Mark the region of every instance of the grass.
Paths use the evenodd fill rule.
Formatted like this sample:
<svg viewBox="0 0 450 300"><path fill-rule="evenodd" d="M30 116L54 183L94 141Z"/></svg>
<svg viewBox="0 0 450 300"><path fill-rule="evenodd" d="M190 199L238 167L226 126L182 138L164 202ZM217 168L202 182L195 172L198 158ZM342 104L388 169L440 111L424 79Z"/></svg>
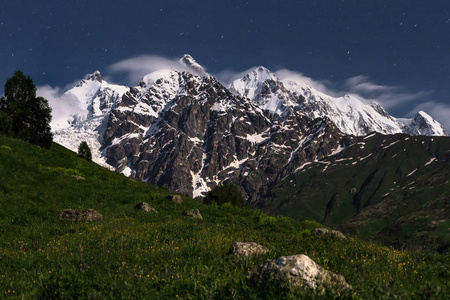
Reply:
<svg viewBox="0 0 450 300"><path fill-rule="evenodd" d="M220 206L207 206L185 196L182 205L166 200L171 191L135 181L78 158L75 154L56 144L48 151L17 140L0 135L0 270L0 298L41 299L57 298L68 299L257 299L293 299L314 297L300 290L279 289L275 286L268 286L261 290L251 287L246 278L250 271L265 260L285 255L306 254L326 269L343 275L353 287L353 291L343 294L332 288L325 291L325 298L390 299L397 297L422 299L429 293L436 299L446 299L450 293L450 257L432 253L399 251L350 237L344 240L312 234L310 230L322 225L312 221L298 221L285 217L273 217L248 208L237 208L227 204ZM89 223L67 223L58 219L58 211L67 208L92 208L103 214L104 221ZM252 241L262 244L270 250L267 254L245 260L229 255L228 251L233 241ZM148 214L134 210L133 206L143 200L157 209L158 214ZM190 208L198 208L204 217L202 221L185 217L181 213ZM74 175L84 177L78 180Z"/></svg>

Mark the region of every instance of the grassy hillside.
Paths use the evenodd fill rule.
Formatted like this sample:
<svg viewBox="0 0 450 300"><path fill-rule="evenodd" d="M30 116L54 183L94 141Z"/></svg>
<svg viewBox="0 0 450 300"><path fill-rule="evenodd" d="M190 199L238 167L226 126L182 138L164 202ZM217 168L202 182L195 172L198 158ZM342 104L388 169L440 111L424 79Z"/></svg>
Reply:
<svg viewBox="0 0 450 300"><path fill-rule="evenodd" d="M75 153L55 144L47 151L23 142L0 135L0 297L28 299L72 298L87 299L221 299L295 299L307 296L301 291L279 290L271 285L261 291L249 285L246 277L253 268L267 259L283 255L306 254L327 269L343 275L354 290L344 295L332 289L326 291L325 298L337 298L392 299L395 295L407 298L424 298L430 294L438 299L446 299L450 293L450 257L431 253L403 252L350 238L346 240L314 235L309 231L320 225L310 221L301 222L285 217L270 217L256 210L235 208L229 205L207 206L185 196L183 204L176 204L165 199L170 192L103 169L95 164L78 158ZM255 241L269 248L269 253L246 260L230 256L228 251L233 241ZM58 219L58 210L67 209L92 208L103 214L103 222L69 223ZM132 206L141 201L147 202L158 210L159 214L148 214L134 210ZM182 216L183 211L197 207L203 216L203 221Z"/></svg>
<svg viewBox="0 0 450 300"><path fill-rule="evenodd" d="M450 174L450 137L436 137L397 135L387 136L376 134L366 138L361 138L359 142L336 155L308 165L271 188L270 194L266 195L266 212L284 215L299 219L309 218L332 227L339 227L348 233L401 247L447 251L450 246Z"/></svg>

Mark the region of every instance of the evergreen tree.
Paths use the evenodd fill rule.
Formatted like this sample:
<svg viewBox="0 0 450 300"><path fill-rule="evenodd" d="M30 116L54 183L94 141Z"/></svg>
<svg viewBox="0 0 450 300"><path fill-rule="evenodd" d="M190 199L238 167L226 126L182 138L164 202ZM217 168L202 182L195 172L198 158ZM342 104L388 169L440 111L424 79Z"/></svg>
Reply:
<svg viewBox="0 0 450 300"><path fill-rule="evenodd" d="M4 112L0 110L0 133L8 135L12 135L12 121L10 117Z"/></svg>
<svg viewBox="0 0 450 300"><path fill-rule="evenodd" d="M26 77L19 69L13 76L6 81L4 89L5 94L0 100L0 110L5 114L11 118L13 136L24 140L45 148L50 148L52 141L52 135L50 125L51 117L51 109L46 98L36 96L36 87L30 77Z"/></svg>
<svg viewBox="0 0 450 300"><path fill-rule="evenodd" d="M82 141L79 146L78 149L78 156L87 160L90 161L92 160L92 156L90 148L86 142L84 141Z"/></svg>
<svg viewBox="0 0 450 300"><path fill-rule="evenodd" d="M202 203L209 204L215 203L221 205L225 203L229 203L239 207L243 207L245 203L245 199L244 198L239 190L236 185L228 183L216 186L209 192L208 192L206 197Z"/></svg>

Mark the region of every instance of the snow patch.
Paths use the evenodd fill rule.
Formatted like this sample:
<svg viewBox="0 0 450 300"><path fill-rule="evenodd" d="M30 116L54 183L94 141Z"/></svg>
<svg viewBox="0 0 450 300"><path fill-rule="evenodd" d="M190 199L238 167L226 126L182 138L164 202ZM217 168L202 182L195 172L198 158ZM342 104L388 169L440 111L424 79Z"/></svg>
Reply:
<svg viewBox="0 0 450 300"><path fill-rule="evenodd" d="M428 166L429 165L437 159L435 158L431 158L428 162L424 164L424 166Z"/></svg>
<svg viewBox="0 0 450 300"><path fill-rule="evenodd" d="M413 174L417 171L417 168L415 169L410 173L406 176L408 177L411 176Z"/></svg>

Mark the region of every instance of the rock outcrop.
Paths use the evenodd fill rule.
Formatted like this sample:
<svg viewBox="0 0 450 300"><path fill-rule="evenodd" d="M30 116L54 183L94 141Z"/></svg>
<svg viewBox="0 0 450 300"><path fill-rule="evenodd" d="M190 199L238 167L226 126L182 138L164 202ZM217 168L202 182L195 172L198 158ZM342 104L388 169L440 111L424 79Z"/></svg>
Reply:
<svg viewBox="0 0 450 300"><path fill-rule="evenodd" d="M59 212L59 218L62 220L70 221L71 222L92 221L100 221L104 218L103 217L100 213L92 209L77 210L71 209L67 209Z"/></svg>
<svg viewBox="0 0 450 300"><path fill-rule="evenodd" d="M192 210L188 210L183 213L183 215L194 218L194 219L198 219L202 220L203 219L201 214L199 210L197 209L190 209Z"/></svg>
<svg viewBox="0 0 450 300"><path fill-rule="evenodd" d="M265 247L257 243L253 242L235 242L231 245L230 250L229 249L230 254L237 255L243 257L249 257L254 255L258 255L267 253L269 250Z"/></svg>
<svg viewBox="0 0 450 300"><path fill-rule="evenodd" d="M178 204L181 204L183 201L180 195L169 195L167 198L171 201Z"/></svg>
<svg viewBox="0 0 450 300"><path fill-rule="evenodd" d="M151 206L147 203L146 202L142 202L135 205L134 208L137 210L139 210L147 212L157 213L157 210Z"/></svg>
<svg viewBox="0 0 450 300"><path fill-rule="evenodd" d="M331 235L337 238L342 239L346 239L345 235L341 232L337 230L329 230L325 228L314 228L316 229L312 230L313 233L323 235Z"/></svg>
<svg viewBox="0 0 450 300"><path fill-rule="evenodd" d="M288 284L290 288L304 288L315 292L318 287L324 288L332 284L340 289L351 289L351 287L346 281L344 277L327 270L320 266L307 256L302 254L303 255L283 256L273 260L266 261L252 271L248 278L252 284L258 287L262 287L269 282L274 282L284 286Z"/></svg>

